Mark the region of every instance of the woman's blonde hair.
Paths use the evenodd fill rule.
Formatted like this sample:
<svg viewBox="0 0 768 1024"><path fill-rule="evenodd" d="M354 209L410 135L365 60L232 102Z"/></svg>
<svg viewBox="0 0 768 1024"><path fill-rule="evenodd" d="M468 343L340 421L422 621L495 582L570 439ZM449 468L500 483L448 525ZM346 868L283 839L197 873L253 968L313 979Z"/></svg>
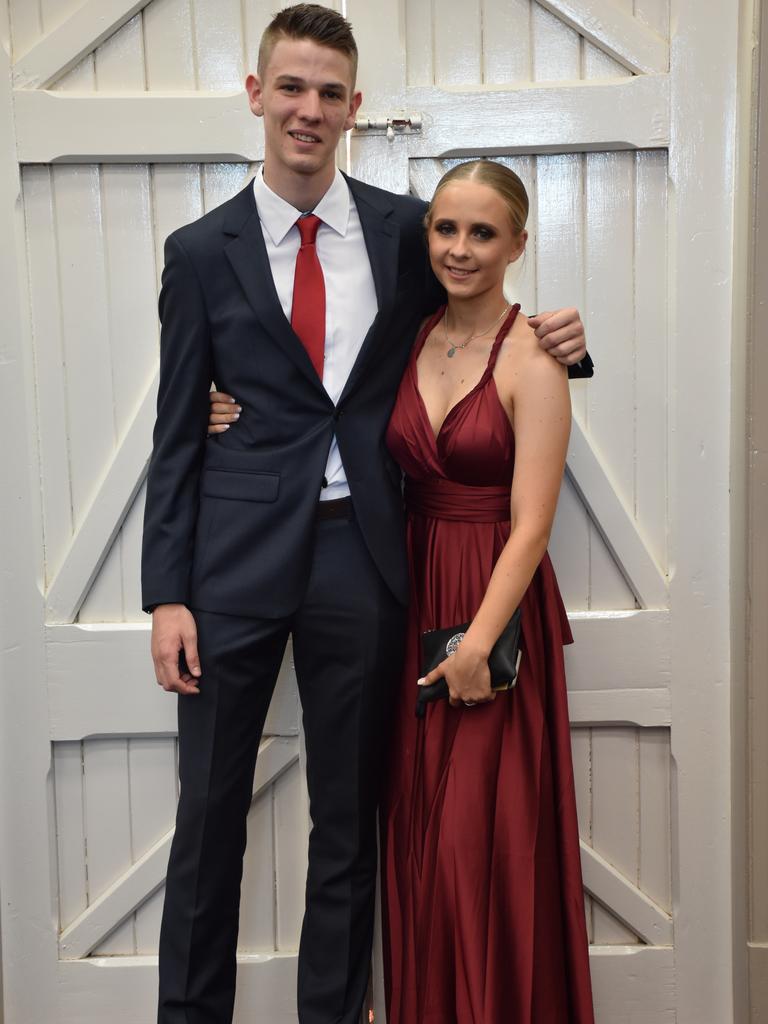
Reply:
<svg viewBox="0 0 768 1024"><path fill-rule="evenodd" d="M489 186L496 192L506 205L514 233L518 235L524 231L529 211L529 199L524 185L518 175L504 165L485 159L479 159L458 164L451 169L440 179L425 216L425 228L429 228L432 219L434 204L441 191L447 186L457 181L470 180Z"/></svg>

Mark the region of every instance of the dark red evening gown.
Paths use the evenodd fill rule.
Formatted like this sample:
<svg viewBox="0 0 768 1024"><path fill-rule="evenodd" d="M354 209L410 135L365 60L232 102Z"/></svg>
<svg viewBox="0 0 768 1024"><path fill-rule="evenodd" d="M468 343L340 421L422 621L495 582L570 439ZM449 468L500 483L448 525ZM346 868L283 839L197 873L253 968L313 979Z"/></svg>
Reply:
<svg viewBox="0 0 768 1024"><path fill-rule="evenodd" d="M500 330L481 381L449 413L435 439L417 384L416 360L439 312L420 333L400 388L387 433L388 449L406 473L411 595L406 664L399 694L392 762L382 817L382 872L388 1024L591 1024L593 1017L562 647L572 639L551 562L545 554L522 601L523 654L517 687L484 707L454 709L443 701L432 705L421 723L414 715L420 632L471 620L481 602L495 562L510 534L509 507L515 437L491 376L499 349L520 307L514 307Z"/></svg>

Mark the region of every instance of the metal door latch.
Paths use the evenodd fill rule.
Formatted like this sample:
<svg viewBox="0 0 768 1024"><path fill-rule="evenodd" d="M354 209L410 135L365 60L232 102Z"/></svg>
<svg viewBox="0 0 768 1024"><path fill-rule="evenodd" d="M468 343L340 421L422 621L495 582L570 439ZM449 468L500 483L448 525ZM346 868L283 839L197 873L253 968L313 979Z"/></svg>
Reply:
<svg viewBox="0 0 768 1024"><path fill-rule="evenodd" d="M418 114L397 113L389 117L373 117L363 114L356 119L354 127L356 132L363 132L374 135L386 134L388 141L392 142L396 134L405 135L420 132L422 127L422 116Z"/></svg>

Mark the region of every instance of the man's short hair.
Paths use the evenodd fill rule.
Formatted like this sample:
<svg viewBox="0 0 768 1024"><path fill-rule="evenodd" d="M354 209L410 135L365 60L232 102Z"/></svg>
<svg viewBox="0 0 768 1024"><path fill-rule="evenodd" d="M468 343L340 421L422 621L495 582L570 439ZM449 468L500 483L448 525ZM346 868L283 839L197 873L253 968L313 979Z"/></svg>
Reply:
<svg viewBox="0 0 768 1024"><path fill-rule="evenodd" d="M300 3L283 9L275 15L263 33L259 47L257 71L262 78L267 68L274 46L282 38L299 40L309 39L319 44L343 53L349 58L352 72L352 87L354 88L357 73L358 53L350 23L339 13L319 4Z"/></svg>

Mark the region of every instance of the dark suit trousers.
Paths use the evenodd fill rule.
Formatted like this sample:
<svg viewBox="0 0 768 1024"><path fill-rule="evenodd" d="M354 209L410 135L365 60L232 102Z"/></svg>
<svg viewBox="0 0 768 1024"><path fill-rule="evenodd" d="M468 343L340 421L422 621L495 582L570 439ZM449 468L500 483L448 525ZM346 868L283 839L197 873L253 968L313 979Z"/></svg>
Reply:
<svg viewBox="0 0 768 1024"><path fill-rule="evenodd" d="M195 611L203 676L199 695L179 697L179 767L181 786L176 829L169 862L160 943L159 1024L228 1024L232 1020L242 862L257 749L287 638L292 633L307 748L307 776L312 821L305 910L299 955L298 1002L300 1024L358 1024L369 971L376 873L376 812L386 755L391 709L401 670L404 609L396 602L372 562L354 520L334 519L317 523L311 574L303 604L289 620L250 619Z"/></svg>

